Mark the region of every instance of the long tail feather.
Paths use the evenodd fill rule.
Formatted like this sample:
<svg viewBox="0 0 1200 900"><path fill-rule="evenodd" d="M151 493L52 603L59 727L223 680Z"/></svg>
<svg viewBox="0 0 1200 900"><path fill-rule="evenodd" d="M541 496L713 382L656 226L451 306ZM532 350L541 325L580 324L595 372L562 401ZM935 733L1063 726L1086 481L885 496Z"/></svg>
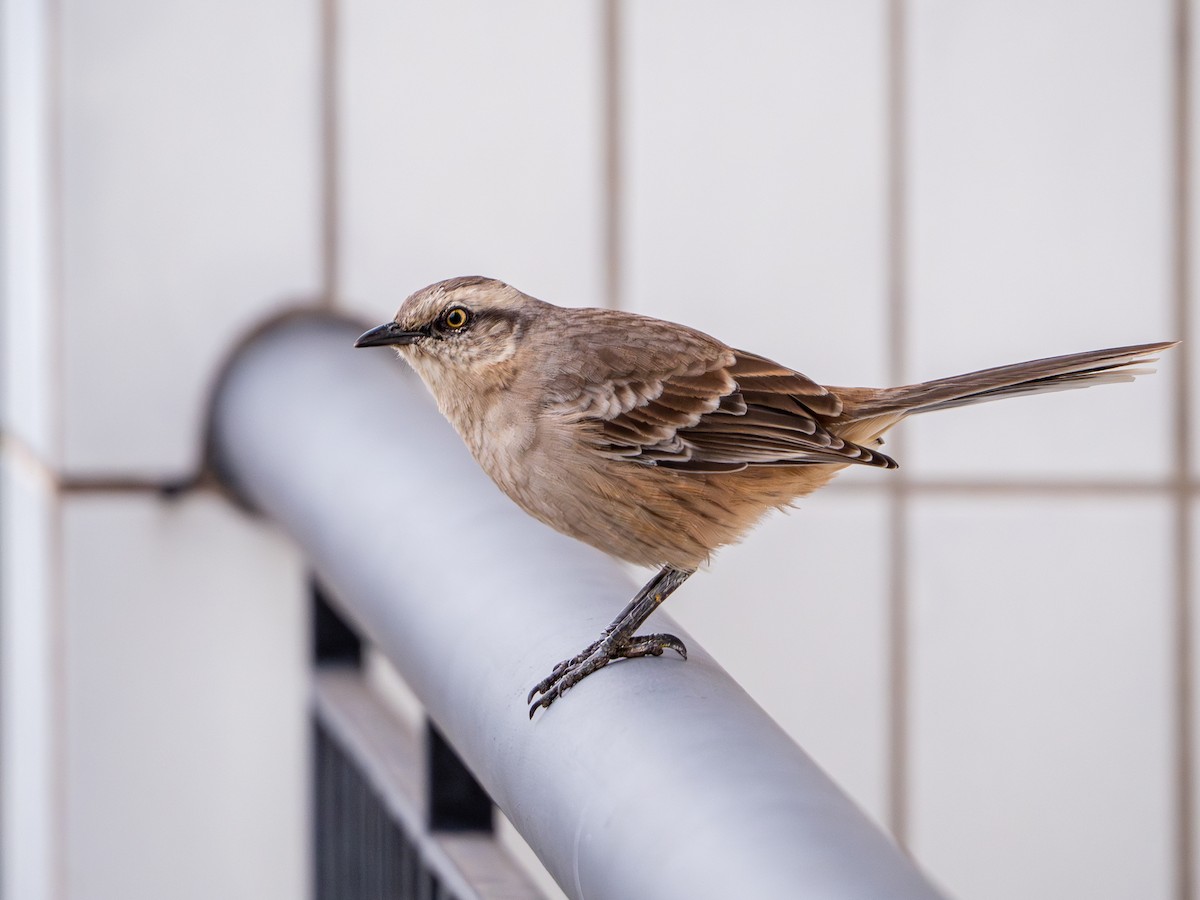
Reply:
<svg viewBox="0 0 1200 900"><path fill-rule="evenodd" d="M1010 396L1089 387L1096 384L1130 381L1136 376L1154 371L1144 367L1156 361L1158 354L1174 346L1179 342L1160 342L1079 353L1003 366L923 383L869 392L847 392L848 407L841 418L845 421L904 416L994 400Z"/></svg>

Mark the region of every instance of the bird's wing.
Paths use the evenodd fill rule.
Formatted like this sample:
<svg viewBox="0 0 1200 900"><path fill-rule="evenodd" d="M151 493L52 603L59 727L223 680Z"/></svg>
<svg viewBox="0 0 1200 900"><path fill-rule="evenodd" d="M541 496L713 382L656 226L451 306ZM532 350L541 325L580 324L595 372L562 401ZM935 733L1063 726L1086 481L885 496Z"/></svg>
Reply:
<svg viewBox="0 0 1200 900"><path fill-rule="evenodd" d="M789 466L819 463L853 463L891 468L896 464L887 456L837 437L820 420L840 414L842 402L835 394L803 375L757 355L729 348L695 331L682 335L673 329L659 341L640 339L625 329L624 342L596 341L586 361L564 371L543 408L546 415L581 426L585 440L604 457L696 473L733 472L751 466Z"/></svg>

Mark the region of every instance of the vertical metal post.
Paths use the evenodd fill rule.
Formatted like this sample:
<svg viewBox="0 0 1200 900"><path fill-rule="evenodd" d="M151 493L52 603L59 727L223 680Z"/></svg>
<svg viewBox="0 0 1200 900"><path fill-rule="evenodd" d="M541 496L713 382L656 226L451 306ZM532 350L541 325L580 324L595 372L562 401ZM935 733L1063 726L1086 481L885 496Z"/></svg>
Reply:
<svg viewBox="0 0 1200 900"><path fill-rule="evenodd" d="M426 734L428 803L428 819L430 830L491 832L493 828L493 804L491 799L432 721L426 719Z"/></svg>

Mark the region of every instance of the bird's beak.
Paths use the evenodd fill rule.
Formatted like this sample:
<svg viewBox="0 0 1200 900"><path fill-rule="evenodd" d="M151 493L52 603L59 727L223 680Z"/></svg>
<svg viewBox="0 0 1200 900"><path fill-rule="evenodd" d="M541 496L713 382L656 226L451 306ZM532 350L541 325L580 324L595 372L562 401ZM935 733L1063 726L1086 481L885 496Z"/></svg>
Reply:
<svg viewBox="0 0 1200 900"><path fill-rule="evenodd" d="M427 335L422 331L405 331L395 322L388 322L364 333L354 343L355 348L395 345L406 345L411 344Z"/></svg>

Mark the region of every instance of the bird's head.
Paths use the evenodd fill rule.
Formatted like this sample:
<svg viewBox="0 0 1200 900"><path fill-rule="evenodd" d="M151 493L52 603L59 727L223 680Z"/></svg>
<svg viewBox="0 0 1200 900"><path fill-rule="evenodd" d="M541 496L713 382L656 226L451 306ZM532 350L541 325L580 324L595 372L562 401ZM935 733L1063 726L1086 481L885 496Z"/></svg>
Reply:
<svg viewBox="0 0 1200 900"><path fill-rule="evenodd" d="M405 300L392 321L367 331L356 340L355 347L393 346L431 386L451 372L463 377L500 367L516 354L521 337L535 308L544 304L495 279L471 276L442 281L417 291Z"/></svg>

